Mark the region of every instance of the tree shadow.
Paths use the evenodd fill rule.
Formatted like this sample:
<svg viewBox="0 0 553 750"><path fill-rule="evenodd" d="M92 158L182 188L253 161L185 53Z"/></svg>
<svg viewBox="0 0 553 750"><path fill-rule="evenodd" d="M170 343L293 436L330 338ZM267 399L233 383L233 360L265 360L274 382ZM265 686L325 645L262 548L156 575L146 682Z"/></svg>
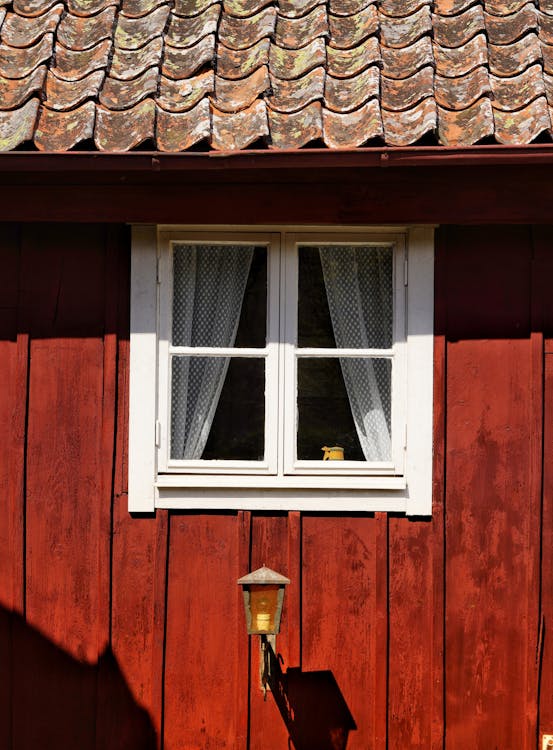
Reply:
<svg viewBox="0 0 553 750"><path fill-rule="evenodd" d="M147 711L136 702L111 649L106 649L94 664L78 660L54 644L20 616L0 607L0 659L2 676L0 680L0 746L17 750L97 750L156 750L156 732Z"/></svg>
<svg viewBox="0 0 553 750"><path fill-rule="evenodd" d="M264 652L265 670L267 681L290 736L289 741L296 750L345 750L350 730L358 729L356 724L332 672L328 670L304 672L299 668L289 668L283 673L280 662L267 640Z"/></svg>

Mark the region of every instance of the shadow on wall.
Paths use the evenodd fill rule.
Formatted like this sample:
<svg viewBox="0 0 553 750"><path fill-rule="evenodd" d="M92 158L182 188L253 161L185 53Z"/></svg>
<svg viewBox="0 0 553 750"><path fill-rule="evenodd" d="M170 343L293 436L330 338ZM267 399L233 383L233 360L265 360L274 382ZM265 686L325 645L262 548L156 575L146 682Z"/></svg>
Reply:
<svg viewBox="0 0 553 750"><path fill-rule="evenodd" d="M291 743L296 750L345 750L350 731L357 728L356 724L331 670L304 672L299 668L290 668L283 674L278 657L267 642L266 655L268 662L268 684L289 733Z"/></svg>
<svg viewBox="0 0 553 750"><path fill-rule="evenodd" d="M15 750L89 750L156 750L156 735L148 713L137 704L125 680L113 653L108 649L100 656L97 664L91 664L75 659L27 624L23 618L0 607L0 747Z"/></svg>

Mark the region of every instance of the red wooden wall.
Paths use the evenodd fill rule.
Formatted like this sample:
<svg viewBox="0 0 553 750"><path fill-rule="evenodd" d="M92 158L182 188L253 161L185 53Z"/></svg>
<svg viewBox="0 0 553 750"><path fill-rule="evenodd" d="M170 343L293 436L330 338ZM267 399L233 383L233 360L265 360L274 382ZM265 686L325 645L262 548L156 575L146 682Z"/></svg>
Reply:
<svg viewBox="0 0 553 750"><path fill-rule="evenodd" d="M443 227L437 233L435 373L435 491L433 519L409 519L393 515L158 512L155 517L130 517L126 509L129 236L126 228L88 225L4 225L0 234L0 418L3 437L0 457L0 747L9 750L76 748L90 750L286 749L290 736L297 750L398 750L406 748L433 750L536 750L540 731L553 733L553 305L553 229L538 227ZM257 640L249 648L236 578L263 562L291 577L279 641L283 673L266 703L259 688Z"/></svg>

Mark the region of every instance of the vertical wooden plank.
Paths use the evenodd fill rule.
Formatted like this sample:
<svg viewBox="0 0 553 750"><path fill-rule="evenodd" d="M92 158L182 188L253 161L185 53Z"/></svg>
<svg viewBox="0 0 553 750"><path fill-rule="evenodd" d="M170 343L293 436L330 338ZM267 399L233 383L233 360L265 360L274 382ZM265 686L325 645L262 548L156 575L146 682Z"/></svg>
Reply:
<svg viewBox="0 0 553 750"><path fill-rule="evenodd" d="M229 748L234 747L237 732L236 703L237 678L236 659L236 644L243 635L243 614L238 608L235 573L237 568L238 551L237 514L201 514L175 513L170 516L165 673L164 750Z"/></svg>
<svg viewBox="0 0 553 750"><path fill-rule="evenodd" d="M531 432L535 427L535 350L530 338L530 257L528 231L523 228L457 229L449 237L448 288L447 416L446 511L446 733L448 750L467 748L513 747L530 749L528 727L528 664L538 636L527 616L535 598L533 578L537 513L539 504L532 475L537 447Z"/></svg>
<svg viewBox="0 0 553 750"><path fill-rule="evenodd" d="M371 516L303 515L302 643L302 673L306 688L310 686L315 700L320 689L326 699L326 714L318 715L319 731L325 731L327 743L331 732L349 733L348 750L364 750L375 746L377 694L381 681L386 681L386 675L378 672L378 649L386 650L386 643L378 641L377 572L379 568L377 546L379 539L378 523ZM341 727L329 727L330 721L341 723ZM330 684L336 685L329 695ZM352 718L357 728L352 729Z"/></svg>
<svg viewBox="0 0 553 750"><path fill-rule="evenodd" d="M287 633L288 643L288 658L290 667L301 667L301 584L302 570L301 547L302 517L300 511L290 511L288 515L288 576L291 582L286 593L288 601L287 608L289 625Z"/></svg>
<svg viewBox="0 0 553 750"><path fill-rule="evenodd" d="M237 601L237 607L239 614L239 623L242 623L242 631L239 630L236 646L236 713L237 727L236 746L237 750L247 750L249 743L249 695L251 674L249 638L246 632L242 589L238 584L236 589ZM250 572L251 531L252 515L250 511L239 511L237 520L238 542L238 556L237 579Z"/></svg>
<svg viewBox="0 0 553 750"><path fill-rule="evenodd" d="M374 718L374 737L373 748L385 750L388 746L389 685L388 675L389 671L389 582L390 578L389 561L389 519L387 513L375 513L376 533L375 539L376 557L375 582L375 640L376 644L374 676L375 709Z"/></svg>
<svg viewBox="0 0 553 750"><path fill-rule="evenodd" d="M102 513L109 512L103 505L102 487L101 442L103 376L104 264L103 232L101 228L57 226L25 228L22 247L22 316L29 322L31 334L26 469L26 611L28 624L41 633L41 639L33 637L30 627L21 632L15 645L16 663L14 741L22 746L39 745L78 746L84 749L94 746L96 683L95 674L98 655L100 610L109 605L99 597L108 588L97 579ZM72 663L87 665L80 680L69 678ZM44 675L48 673L49 695L44 697ZM109 572L109 561L104 561L103 576ZM64 701L55 702L52 697L64 695ZM33 721L29 721L29 707L33 706Z"/></svg>
<svg viewBox="0 0 553 750"><path fill-rule="evenodd" d="M128 444L129 318L129 241L127 232L113 227L108 236L108 275L110 279L106 304L105 358L110 366L104 367L104 402L107 394L116 407L113 414L109 410L103 424L104 460L104 489L113 505L111 569L110 647L117 670L100 670L96 743L99 748L109 747L111 737L123 734L130 746L152 749L160 746L161 736L164 626L166 571L167 516L164 512L156 517L131 517L127 510ZM113 463L109 458L109 451L116 453L112 476L106 473ZM106 386L106 378L115 374L117 379Z"/></svg>
<svg viewBox="0 0 553 750"><path fill-rule="evenodd" d="M0 446L0 506L3 522L0 526L0 662L3 666L0 684L0 747L12 748L13 649L12 636L15 620L13 612L22 613L24 609L24 477L26 400L28 369L28 335L17 333L17 305L19 290L19 237L16 225L5 225L0 242L0 262L2 269L0 284L0 419L5 437Z"/></svg>
<svg viewBox="0 0 553 750"><path fill-rule="evenodd" d="M542 639L537 645L536 654L536 661L541 670L539 686L539 733L553 733L553 577L550 573L553 569L553 407L553 339L546 340L544 399L544 460L542 538L542 574L541 591Z"/></svg>
<svg viewBox="0 0 553 750"><path fill-rule="evenodd" d="M252 635L251 642L250 713L250 746L252 750L265 748L270 737L270 748L287 747L289 732L272 694L268 693L265 701L260 680L260 638ZM264 514L254 514L252 518L252 534L251 569L254 570L265 565L290 578L288 541L289 535L288 515L283 513L278 515ZM291 621L291 617L297 616L297 611L290 610L287 591L283 608L280 633L276 639L276 651L282 660L282 668L286 669L291 666L289 650L290 637L295 640L300 623ZM299 581L292 581L287 588L298 587Z"/></svg>

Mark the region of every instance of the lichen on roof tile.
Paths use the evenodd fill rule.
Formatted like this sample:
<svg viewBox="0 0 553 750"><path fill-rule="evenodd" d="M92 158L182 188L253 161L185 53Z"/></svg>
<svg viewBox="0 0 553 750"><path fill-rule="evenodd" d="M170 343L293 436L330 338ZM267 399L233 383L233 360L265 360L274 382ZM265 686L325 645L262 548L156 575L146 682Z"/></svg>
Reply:
<svg viewBox="0 0 553 750"><path fill-rule="evenodd" d="M123 80L107 77L100 92L99 101L106 107L113 110L128 110L142 100L151 95L157 93L159 73L158 67L154 67L147 70L135 79L129 80Z"/></svg>
<svg viewBox="0 0 553 750"><path fill-rule="evenodd" d="M137 49L143 46L155 37L163 34L169 11L169 6L163 5L146 16L139 18L129 18L119 13L114 39L116 47L124 49Z"/></svg>
<svg viewBox="0 0 553 750"><path fill-rule="evenodd" d="M80 51L66 49L63 45L57 44L55 54L55 65L52 69L57 76L69 80L80 80L95 70L104 69L107 67L109 54L111 49L112 43L110 38L100 42L93 47Z"/></svg>
<svg viewBox="0 0 553 750"><path fill-rule="evenodd" d="M199 40L217 31L217 26L221 9L220 5L214 5L210 7L199 16L191 18L185 18L171 14L169 18L169 24L165 38L168 43L175 47L189 47L196 44Z"/></svg>
<svg viewBox="0 0 553 750"><path fill-rule="evenodd" d="M52 56L53 48L53 34L47 34L29 48L15 48L4 44L0 44L0 74L8 78L24 78L42 63L48 62Z"/></svg>
<svg viewBox="0 0 553 750"><path fill-rule="evenodd" d="M324 95L325 75L324 67L320 66L314 69L301 78L289 80L284 80L271 76L271 83L272 94L265 96L271 110L282 113L292 113L304 108L314 101L322 100Z"/></svg>
<svg viewBox="0 0 553 750"><path fill-rule="evenodd" d="M25 77L20 79L13 79L0 76L0 109L5 110L15 109L19 107L34 94L41 91L43 87L47 69L45 65L41 65L30 73Z"/></svg>
<svg viewBox="0 0 553 750"><path fill-rule="evenodd" d="M125 16L132 18L138 18L149 14L157 8L164 4L167 0L122 0L121 10Z"/></svg>
<svg viewBox="0 0 553 750"><path fill-rule="evenodd" d="M314 102L297 112L288 114L274 111L269 106L268 111L271 139L270 147L278 149L299 149L312 141L320 139L323 132L321 103Z"/></svg>
<svg viewBox="0 0 553 750"><path fill-rule="evenodd" d="M358 109L370 99L378 99L380 91L380 71L377 65L366 69L354 77L347 79L335 79L330 76L326 77L324 97L324 102L326 109L340 113L346 113Z"/></svg>
<svg viewBox="0 0 553 750"><path fill-rule="evenodd" d="M484 96L491 94L491 85L488 71L485 66L479 66L465 75L453 78L436 75L434 85L436 102L439 106L456 111L466 109Z"/></svg>
<svg viewBox="0 0 553 750"><path fill-rule="evenodd" d="M60 0L13 0L13 10L20 15L31 17L42 15L47 12L50 8L56 4Z"/></svg>
<svg viewBox="0 0 553 750"><path fill-rule="evenodd" d="M438 116L440 140L445 146L455 147L472 145L492 135L494 131L494 116L489 98L484 97L466 109L459 111L452 111L438 107Z"/></svg>
<svg viewBox="0 0 553 750"><path fill-rule="evenodd" d="M57 4L44 14L42 16L27 18L16 13L8 13L5 18L1 26L0 37L2 42L11 46L20 48L32 46L35 43L47 33L55 33L63 10L63 4Z"/></svg>
<svg viewBox="0 0 553 750"><path fill-rule="evenodd" d="M219 75L228 79L240 79L245 77L262 65L268 65L269 59L270 40L264 37L252 46L242 50L233 50L226 47L221 43L217 47L216 69Z"/></svg>
<svg viewBox="0 0 553 750"><path fill-rule="evenodd" d="M231 113L238 112L247 108L262 94L270 88L268 66L262 66L256 70L247 77L238 81L231 80L227 80L219 76L215 76L215 94L212 99L214 107L220 112Z"/></svg>
<svg viewBox="0 0 553 750"><path fill-rule="evenodd" d="M113 5L118 6L119 4L119 0L67 0L67 6L69 11L75 15L86 16L96 15L108 7Z"/></svg>
<svg viewBox="0 0 553 750"><path fill-rule="evenodd" d="M276 8L269 6L258 13L248 18L244 19L237 18L223 13L219 27L219 39L225 46L234 49L244 49L250 47L264 37L273 37L275 31L276 17Z"/></svg>
<svg viewBox="0 0 553 750"><path fill-rule="evenodd" d="M474 4L475 0L434 0L433 7L435 14L442 16L456 15L463 12L470 6Z"/></svg>
<svg viewBox="0 0 553 750"><path fill-rule="evenodd" d="M381 12L388 16L399 17L409 16L416 12L424 5L432 6L432 0L382 0L379 4L379 8ZM335 0L339 3L341 0ZM474 2L474 0L470 0L470 2Z"/></svg>
<svg viewBox="0 0 553 750"><path fill-rule="evenodd" d="M484 5L486 12L494 15L501 16L511 15L521 9L529 0L484 0Z"/></svg>
<svg viewBox="0 0 553 750"><path fill-rule="evenodd" d="M527 3L523 8L511 15L503 17L486 14L486 26L489 42L496 45L503 45L510 44L525 35L528 31L537 29L538 25L538 16L535 8L533 4Z"/></svg>
<svg viewBox="0 0 553 750"><path fill-rule="evenodd" d="M178 81L162 76L161 78L159 94L156 101L159 106L164 110L176 113L190 110L195 107L200 100L213 92L215 85L214 74L212 70L209 70L192 77ZM206 107L208 103L206 99Z"/></svg>
<svg viewBox="0 0 553 750"><path fill-rule="evenodd" d="M395 18L389 17L381 13L380 15L381 37L381 43L386 46L397 48L408 46L424 35L430 33L432 29L432 20L430 10L428 6L424 5L420 9L410 16L403 18Z"/></svg>
<svg viewBox="0 0 553 750"><path fill-rule="evenodd" d="M186 17L191 17L200 15L209 7L216 4L220 4L221 0L175 0L174 5L174 11L176 15Z"/></svg>
<svg viewBox="0 0 553 750"><path fill-rule="evenodd" d="M509 77L519 73L531 64L541 59L541 50L537 35L534 33L528 33L521 39L510 45L488 45L489 55L490 72L495 75Z"/></svg>
<svg viewBox="0 0 553 750"><path fill-rule="evenodd" d="M72 148L78 143L92 138L94 128L96 108L94 102L88 101L77 108L66 112L54 111L42 106L34 139L35 144L41 151L66 151Z"/></svg>
<svg viewBox="0 0 553 750"><path fill-rule="evenodd" d="M275 40L276 44L282 47L293 49L298 49L304 46L307 42L319 37L328 36L329 32L328 20L325 6L317 6L305 16L298 19L291 19L281 16L277 17Z"/></svg>
<svg viewBox="0 0 553 750"><path fill-rule="evenodd" d="M163 46L163 41L161 37L156 37L138 50L124 50L117 48L114 51L109 70L110 77L121 80L130 80L142 74L146 69L160 65Z"/></svg>
<svg viewBox="0 0 553 750"><path fill-rule="evenodd" d="M434 45L433 49L436 66L436 72L447 77L454 77L464 75L477 67L488 63L488 50L486 38L484 34L479 34L464 45L458 48L443 48L438 45Z"/></svg>
<svg viewBox="0 0 553 750"><path fill-rule="evenodd" d="M157 112L156 142L159 150L166 152L178 152L187 150L199 142L210 137L211 132L209 104L207 99L202 99L194 108L189 111L181 113L167 112L158 107Z"/></svg>
<svg viewBox="0 0 553 750"><path fill-rule="evenodd" d="M22 106L16 109L8 111L0 111L0 152L8 151L12 150L24 142L32 140L36 121L39 104L38 98L32 98Z"/></svg>
<svg viewBox="0 0 553 750"><path fill-rule="evenodd" d="M477 34L485 31L485 25L484 14L481 6L477 5L469 8L457 16L434 16L433 21L433 27L434 41L442 47L457 48L463 45Z"/></svg>
<svg viewBox="0 0 553 750"><path fill-rule="evenodd" d="M150 99L146 99L131 109L120 111L113 111L99 105L96 108L96 119L94 131L94 140L98 149L102 151L127 151L154 137L155 103Z"/></svg>
<svg viewBox="0 0 553 750"><path fill-rule="evenodd" d="M380 46L376 37L370 37L356 47L348 50L344 50L327 47L327 70L329 74L335 78L347 78L357 74L371 65L380 63L381 57L380 50Z"/></svg>
<svg viewBox="0 0 553 750"><path fill-rule="evenodd" d="M215 55L215 35L211 34L203 38L196 44L188 48L176 48L165 43L164 48L162 66L162 71L163 75L177 80L186 78L194 74L206 64L212 61Z"/></svg>
<svg viewBox="0 0 553 750"><path fill-rule="evenodd" d="M508 111L521 109L540 96L546 94L544 78L541 65L535 64L518 75L508 78L490 75L491 88L493 93L493 98L492 102L494 109Z"/></svg>
<svg viewBox="0 0 553 750"><path fill-rule="evenodd" d="M383 136L383 124L380 109L376 100L371 100L354 112L345 114L332 112L323 108L323 135L325 144L330 148L355 148L374 138Z"/></svg>
<svg viewBox="0 0 553 750"><path fill-rule="evenodd" d="M375 5L371 4L361 11L351 16L339 16L329 15L329 21L330 33L329 46L340 49L349 49L357 46L368 37L374 34L378 31L379 23L378 15Z"/></svg>
<svg viewBox="0 0 553 750"><path fill-rule="evenodd" d="M392 48L382 47L381 51L382 59L382 73L388 78L405 78L411 75L421 68L425 66L434 64L434 58L431 40L429 36L423 36L411 45L400 49Z"/></svg>
<svg viewBox="0 0 553 750"><path fill-rule="evenodd" d="M45 90L46 96L44 103L49 109L62 111L71 109L79 105L88 99L95 100L98 96L100 88L104 79L104 71L100 70L91 73L78 81L69 81L57 78L52 72L48 73Z"/></svg>
<svg viewBox="0 0 553 750"><path fill-rule="evenodd" d="M548 44L553 44L553 15L547 15L540 11L539 16L539 33L540 41L544 42Z"/></svg>
<svg viewBox="0 0 553 750"><path fill-rule="evenodd" d="M212 106L212 122L211 143L212 147L218 150L241 150L258 140L269 135L267 109L265 102L258 100L247 109L237 113L231 114L220 112Z"/></svg>
<svg viewBox="0 0 553 750"><path fill-rule="evenodd" d="M426 98L412 108L401 111L390 111L382 110L382 117L386 142L390 145L399 146L407 146L415 143L430 131L435 131L437 127L437 113L434 98Z"/></svg>
<svg viewBox="0 0 553 750"><path fill-rule="evenodd" d="M549 15L553 15L553 0L538 0L538 6L540 10L544 13Z"/></svg>
<svg viewBox="0 0 553 750"><path fill-rule="evenodd" d="M248 17L257 13L272 2L274 0L223 0L223 6L226 14L237 17Z"/></svg>
<svg viewBox="0 0 553 750"><path fill-rule="evenodd" d="M423 99L433 96L434 88L433 82L434 74L433 68L429 66L418 71L408 78L402 79L388 79L382 76L381 85L381 105L383 109L397 111L410 109L417 104Z"/></svg>
<svg viewBox="0 0 553 750"><path fill-rule="evenodd" d="M317 5L325 4L325 0L278 0L278 4L279 14L291 18L297 18L304 15L313 9Z"/></svg>
<svg viewBox="0 0 553 750"><path fill-rule="evenodd" d="M371 4L376 4L378 0L329 0L329 12L335 16L351 16L357 14ZM425 2L429 2L429 0L422 0Z"/></svg>
<svg viewBox="0 0 553 750"><path fill-rule="evenodd" d="M115 9L112 5L94 17L83 17L66 14L60 22L57 33L57 41L69 49L76 50L84 50L94 46L104 39L111 39L115 14Z"/></svg>
<svg viewBox="0 0 553 750"><path fill-rule="evenodd" d="M282 79L289 79L298 78L319 65L324 65L326 58L325 44L323 39L318 38L300 50L289 50L278 47L277 45L271 44L269 56L269 62L270 72L274 75Z"/></svg>
<svg viewBox="0 0 553 750"><path fill-rule="evenodd" d="M551 131L551 121L550 112L545 95L535 100L522 109L512 112L495 111L495 137L501 143L507 144L530 143L544 131Z"/></svg>

